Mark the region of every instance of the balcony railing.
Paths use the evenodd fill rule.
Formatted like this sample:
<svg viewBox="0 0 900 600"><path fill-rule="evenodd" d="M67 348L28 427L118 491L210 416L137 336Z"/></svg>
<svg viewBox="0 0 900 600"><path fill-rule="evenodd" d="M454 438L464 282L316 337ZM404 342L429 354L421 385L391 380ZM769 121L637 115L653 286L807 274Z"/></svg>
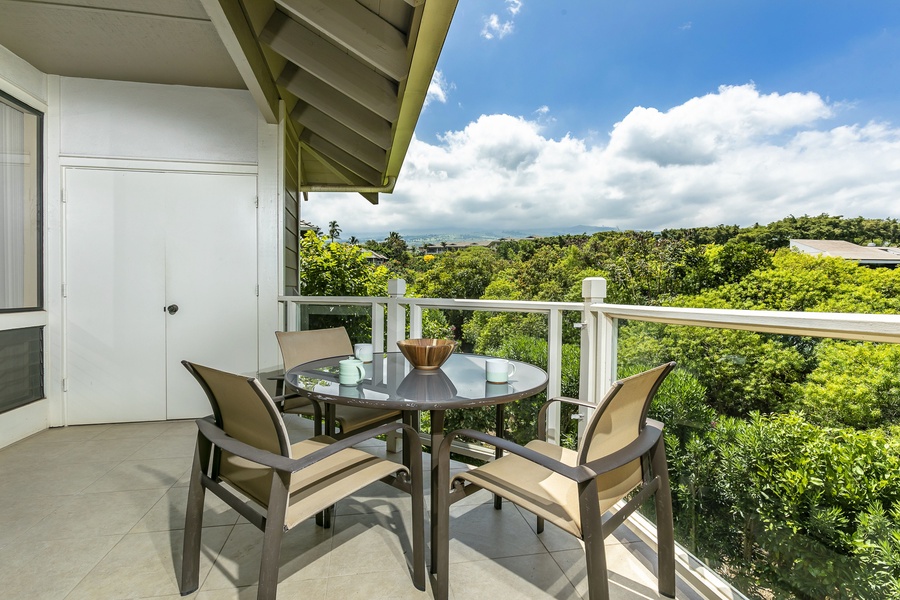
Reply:
<svg viewBox="0 0 900 600"><path fill-rule="evenodd" d="M389 298L312 297L281 297L284 329L297 330L311 311L331 313L362 311L371 317L371 337L377 351L394 348L396 341L409 337L422 337L424 310L478 311L542 314L547 320L547 369L549 376L548 397L559 396L562 388L562 361L565 314L574 314L580 329L580 362L579 395L583 399L595 404L617 377L620 321L657 323L667 326L684 326L746 331L765 334L900 344L900 315L816 313L707 309L605 304L606 282L600 278L590 278L583 282L584 303L567 303L454 299L414 298L405 296L405 283L401 280L390 281ZM682 575L704 590L706 597L741 597L740 593L713 577L705 565L680 547ZM550 438L559 443L561 430L560 413L549 415ZM632 524L634 530L652 538L652 528L645 523Z"/></svg>

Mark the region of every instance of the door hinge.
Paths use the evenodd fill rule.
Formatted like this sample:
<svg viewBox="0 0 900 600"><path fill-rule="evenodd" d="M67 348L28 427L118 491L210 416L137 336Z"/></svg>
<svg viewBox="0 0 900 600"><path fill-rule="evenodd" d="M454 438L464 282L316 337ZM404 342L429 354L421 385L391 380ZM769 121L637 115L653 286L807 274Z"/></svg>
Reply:
<svg viewBox="0 0 900 600"><path fill-rule="evenodd" d="M258 298L259 295L259 287L258 283L255 287L255 293Z"/></svg>
<svg viewBox="0 0 900 600"><path fill-rule="evenodd" d="M66 197L66 192L65 188L61 188L60 193L61 202L64 203L66 203L67 202Z"/></svg>
<svg viewBox="0 0 900 600"><path fill-rule="evenodd" d="M257 195L254 200L254 206L258 208L259 204L259 199Z"/></svg>
<svg viewBox="0 0 900 600"><path fill-rule="evenodd" d="M63 283L62 285L61 283L61 294L63 298L66 298L67 296L67 284Z"/></svg>
<svg viewBox="0 0 900 600"><path fill-rule="evenodd" d="M62 390L63 392L67 392L68 390L68 382L67 378L63 378L62 381Z"/></svg>

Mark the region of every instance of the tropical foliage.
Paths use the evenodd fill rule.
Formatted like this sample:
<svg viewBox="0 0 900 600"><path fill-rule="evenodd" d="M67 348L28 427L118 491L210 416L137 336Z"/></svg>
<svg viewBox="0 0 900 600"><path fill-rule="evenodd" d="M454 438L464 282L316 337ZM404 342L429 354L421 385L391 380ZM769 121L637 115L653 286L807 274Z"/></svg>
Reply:
<svg viewBox="0 0 900 600"><path fill-rule="evenodd" d="M619 328L619 376L624 376L671 359L680 365L661 388L651 413L666 424L666 440L676 513L677 540L755 598L900 598L900 344L881 344L623 321ZM501 242L493 248L471 248L422 257L412 254L399 234L366 245L390 258L387 268L362 264L350 250L313 235L303 240L305 293L344 295L382 294L388 277L402 277L410 283L410 296L581 302L582 279L600 275L608 280L608 303L761 310L900 314L900 269L866 268L841 259L803 255L787 249L789 239L841 239L860 244L900 245L900 222L824 215L787 218L765 226L726 226L646 232L618 232ZM436 335L457 337L466 349L546 365L548 324L543 316L487 312L455 312L425 310L425 328ZM578 395L580 332L573 327L579 313L571 311L564 329L563 395ZM540 398L507 407L505 427L510 438L521 442L532 437ZM493 411L448 412L447 426L493 430ZM563 442L575 445L577 424L569 407L563 413Z"/></svg>

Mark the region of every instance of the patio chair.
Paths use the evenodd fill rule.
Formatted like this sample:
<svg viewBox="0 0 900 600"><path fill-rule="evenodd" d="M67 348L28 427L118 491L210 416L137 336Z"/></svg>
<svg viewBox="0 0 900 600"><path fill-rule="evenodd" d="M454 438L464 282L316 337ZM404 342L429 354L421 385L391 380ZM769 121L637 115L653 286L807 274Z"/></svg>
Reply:
<svg viewBox="0 0 900 600"><path fill-rule="evenodd" d="M661 595L675 597L675 568L672 506L663 436L663 424L647 417L648 408L659 386L675 364L668 363L634 376L615 382L586 425L581 446L577 452L546 442L546 410L549 405L558 401L589 406L578 399L558 398L550 400L540 409L538 424L539 438L523 447L497 437L470 430L457 430L447 435L439 450L437 526L434 542L436 553L432 571L437 573L436 599L446 600L448 591L449 541L449 508L452 503L483 488L537 515L537 532L542 533L545 519L582 540L585 546L589 600L608 600L609 594L604 539L652 494L655 498L658 544L658 588ZM486 442L507 452L505 456L473 470L456 474L451 484L449 472L450 446L454 438L460 435ZM628 496L628 501L604 519L604 515Z"/></svg>
<svg viewBox="0 0 900 600"><path fill-rule="evenodd" d="M257 599L275 599L282 535L306 519L322 512L337 501L380 479L409 493L412 498L412 516L413 582L418 589L425 590L424 535L424 504L420 444L409 443L410 468L350 447L372 437L402 428L406 436L418 436L410 426L398 423L388 424L337 441L326 436L319 436L291 445L280 411L257 379L224 372L183 361L184 365L206 392L213 410L213 416L196 421L199 429L192 469L186 514L180 591L183 596L194 592L199 586L200 541L205 492L207 488L264 532Z"/></svg>
<svg viewBox="0 0 900 600"><path fill-rule="evenodd" d="M282 353L285 372L300 364L318 359L336 356L349 356L353 354L353 346L344 327L292 332L275 332ZM338 439L353 432L362 430L401 419L400 411L341 405L335 407L335 419L338 429L337 433L333 432L334 424L330 424L328 433ZM283 411L289 413L310 416L314 419L314 433L319 436L322 432L322 411L319 404L300 394L289 394L285 396ZM280 395L284 387L277 387L276 394ZM283 379L279 384L283 386Z"/></svg>

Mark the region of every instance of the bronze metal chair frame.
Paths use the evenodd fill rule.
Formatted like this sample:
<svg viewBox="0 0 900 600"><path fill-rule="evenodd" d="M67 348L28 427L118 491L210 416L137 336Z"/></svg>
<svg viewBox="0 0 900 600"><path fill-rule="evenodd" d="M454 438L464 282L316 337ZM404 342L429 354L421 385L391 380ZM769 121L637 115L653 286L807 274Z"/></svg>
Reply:
<svg viewBox="0 0 900 600"><path fill-rule="evenodd" d="M250 445L228 435L223 428L222 416L214 394L205 380L189 361L181 361L209 396L214 415L210 418L197 420L198 434L192 468L186 514L180 590L182 597L198 590L203 510L206 489L211 491L264 533L257 599L270 600L276 597L282 536L289 528L285 521L290 495L291 477L302 470L376 436L401 429L409 449L409 469L397 464L397 473L379 479L410 494L412 501L413 584L420 590L425 590L424 525L424 502L421 446L418 442L418 433L409 425L402 423L385 424L330 443L319 450L295 459L290 457L290 441L279 435L280 455ZM221 483L219 465L223 451L271 469L273 473L268 504L263 512ZM253 377L245 380L260 399L275 424L281 422L280 412L261 384Z"/></svg>
<svg viewBox="0 0 900 600"><path fill-rule="evenodd" d="M648 408L660 385L674 366L674 362L658 367L660 373L645 401L642 411L640 429L636 439L624 447L594 460L586 460L587 446L604 410L623 387L623 380L615 382L599 405L595 406L576 399L563 397L550 399L540 409L538 423L540 439L546 440L546 410L554 402L564 402L596 409L584 433L585 446L578 452L579 464L571 466L531 449L479 431L460 429L447 434L439 450L437 488L431 492L437 494L437 524L432 542L435 559L430 571L436 574L435 599L446 600L449 586L449 505L483 488L474 483L455 480L451 490L449 466L451 444L456 437L463 436L488 443L500 450L515 454L576 483L581 529L585 547L589 600L609 600L609 590L604 539L618 527L653 494L655 502L657 523L658 592L662 595L674 598L676 589L673 515L662 423L646 417ZM642 481L626 504L604 519L600 509L597 478L639 459L641 463ZM544 530L544 518L537 517L537 533Z"/></svg>

